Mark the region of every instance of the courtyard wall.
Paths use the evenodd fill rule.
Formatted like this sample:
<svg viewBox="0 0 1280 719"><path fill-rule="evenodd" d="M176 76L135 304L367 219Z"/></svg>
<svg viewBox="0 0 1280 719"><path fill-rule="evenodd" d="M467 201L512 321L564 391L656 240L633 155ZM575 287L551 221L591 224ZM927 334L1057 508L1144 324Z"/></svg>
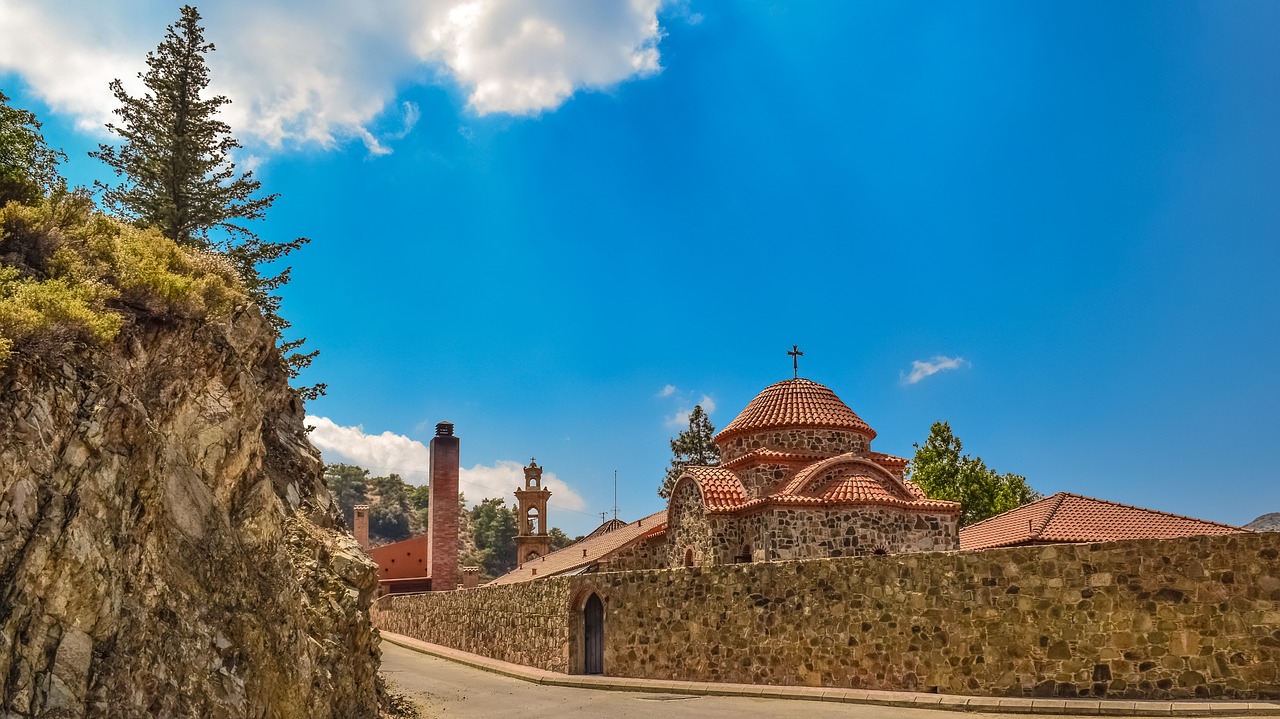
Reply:
<svg viewBox="0 0 1280 719"><path fill-rule="evenodd" d="M601 573L456 592L380 599L373 617L380 628L488 656L561 672L574 668L582 598L594 590L605 602L605 670L608 675L669 679L828 686L1006 696L1101 696L1121 698L1280 698L1280 532L1225 536L841 558Z"/></svg>

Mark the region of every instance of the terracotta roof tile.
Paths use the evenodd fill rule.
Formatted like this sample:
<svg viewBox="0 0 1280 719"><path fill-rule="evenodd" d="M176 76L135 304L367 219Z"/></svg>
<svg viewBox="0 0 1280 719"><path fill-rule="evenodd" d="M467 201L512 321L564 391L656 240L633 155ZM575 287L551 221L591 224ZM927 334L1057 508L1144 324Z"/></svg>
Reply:
<svg viewBox="0 0 1280 719"><path fill-rule="evenodd" d="M750 401L743 411L716 436L715 441L721 442L740 433L779 428L818 428L841 429L856 431L874 438L876 433L827 387L807 379L798 378L777 383L766 388Z"/></svg>
<svg viewBox="0 0 1280 719"><path fill-rule="evenodd" d="M561 574L605 559L609 555L647 537L660 533L666 527L666 510L662 510L636 521L590 538L586 538L567 547L530 562L526 562L516 569L493 580L485 586L516 583Z"/></svg>
<svg viewBox="0 0 1280 719"><path fill-rule="evenodd" d="M627 526L627 522L614 518L605 522L583 538L584 540L593 538L620 528Z"/></svg>
<svg viewBox="0 0 1280 719"><path fill-rule="evenodd" d="M687 466L685 471L697 481L701 489L705 506L709 510L726 509L738 506L746 501L746 494L742 483L732 471L724 467Z"/></svg>
<svg viewBox="0 0 1280 719"><path fill-rule="evenodd" d="M808 463L823 459L828 455L811 453L784 452L767 448L758 448L723 463L721 467L732 469L737 469L758 464L769 464Z"/></svg>
<svg viewBox="0 0 1280 719"><path fill-rule="evenodd" d="M1058 542L1096 542L1138 539L1160 539L1209 534L1230 534L1248 532L1236 527L1093 498L1061 491L1051 496L963 528L960 532L961 549L981 549L1031 543Z"/></svg>

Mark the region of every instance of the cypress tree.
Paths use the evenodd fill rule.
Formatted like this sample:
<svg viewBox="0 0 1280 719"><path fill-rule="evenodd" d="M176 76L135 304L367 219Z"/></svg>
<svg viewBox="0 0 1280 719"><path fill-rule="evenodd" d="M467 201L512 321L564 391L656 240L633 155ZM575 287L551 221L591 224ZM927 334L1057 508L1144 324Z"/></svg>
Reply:
<svg viewBox="0 0 1280 719"><path fill-rule="evenodd" d="M720 460L719 448L714 443L715 428L699 404L690 412L688 429L682 431L670 442L673 455L671 462L658 493L660 497L669 498L676 482L687 466L714 466L719 464Z"/></svg>
<svg viewBox="0 0 1280 719"><path fill-rule="evenodd" d="M128 94L118 78L109 85L120 105L114 112L121 120L106 127L121 138L118 146L103 144L91 155L108 164L122 181L113 187L98 181L105 207L118 216L142 227L153 227L180 244L222 252L235 265L250 292L279 336L290 325L279 314L280 296L273 293L289 280L290 267L270 276L258 272L310 241L305 237L282 243L262 239L245 224L262 218L279 195L262 193L252 171L239 172L229 154L241 146L218 116L219 109L231 102L226 96L202 97L210 81L204 55L216 48L205 40L197 9L184 4L178 21L167 28L166 36L154 52L146 54L147 71L138 75L147 90L137 98ZM318 352L297 353L305 338L279 345L292 377L311 363ZM323 384L299 390L306 399L323 393Z"/></svg>

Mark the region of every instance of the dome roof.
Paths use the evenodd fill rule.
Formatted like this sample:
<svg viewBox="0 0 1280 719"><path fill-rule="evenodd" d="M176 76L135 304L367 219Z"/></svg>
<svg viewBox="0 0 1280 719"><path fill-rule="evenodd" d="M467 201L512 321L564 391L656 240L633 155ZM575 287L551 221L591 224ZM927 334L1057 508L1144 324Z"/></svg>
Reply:
<svg viewBox="0 0 1280 719"><path fill-rule="evenodd" d="M877 434L826 386L808 379L796 378L771 385L758 394L735 419L726 426L715 438L718 443L738 434L774 429L810 428L849 430L874 438Z"/></svg>

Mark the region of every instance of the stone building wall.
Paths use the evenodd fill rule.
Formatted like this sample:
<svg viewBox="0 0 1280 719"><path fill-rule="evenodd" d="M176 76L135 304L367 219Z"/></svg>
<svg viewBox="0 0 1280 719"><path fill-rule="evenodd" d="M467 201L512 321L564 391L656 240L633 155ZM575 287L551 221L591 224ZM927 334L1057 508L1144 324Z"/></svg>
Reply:
<svg viewBox="0 0 1280 719"><path fill-rule="evenodd" d="M673 489L668 508L668 526L666 534L668 538L667 566L672 567L684 566L686 562L686 553L691 550L693 554L693 564L698 565L714 563L716 554L714 547L711 520L705 513L701 492L696 482L690 477L678 482Z"/></svg>
<svg viewBox="0 0 1280 719"><path fill-rule="evenodd" d="M826 510L775 508L741 521L752 521L758 526L757 535L767 534L769 541L764 546L767 560L778 560L955 550L959 548L958 517L954 515L909 512L893 508L866 506Z"/></svg>
<svg viewBox="0 0 1280 719"><path fill-rule="evenodd" d="M753 433L740 435L718 444L721 451L721 462L726 463L755 449L766 448L786 452L802 452L833 456L850 452L861 454L869 451L871 441L868 436L847 430L813 429L771 429Z"/></svg>
<svg viewBox="0 0 1280 719"><path fill-rule="evenodd" d="M458 592L381 599L373 617L380 627L489 656L560 671L570 665L570 630L581 622L570 603L595 590L605 602L605 672L614 676L928 691L974 695L1049 696L1280 698L1280 533L1255 534L1083 545L1052 545L980 551L857 557L594 574Z"/></svg>
<svg viewBox="0 0 1280 719"><path fill-rule="evenodd" d="M668 564L668 547L665 534L635 543L616 552L607 558L607 571L619 571L667 568Z"/></svg>
<svg viewBox="0 0 1280 719"><path fill-rule="evenodd" d="M796 462L794 466L782 463L769 463L753 464L734 471L741 482L749 499L768 495L780 489L794 474L798 466L803 466L806 462Z"/></svg>
<svg viewBox="0 0 1280 719"><path fill-rule="evenodd" d="M369 611L376 628L505 661L560 672L568 672L570 579L552 578L500 586L410 595L391 595L380 598Z"/></svg>

